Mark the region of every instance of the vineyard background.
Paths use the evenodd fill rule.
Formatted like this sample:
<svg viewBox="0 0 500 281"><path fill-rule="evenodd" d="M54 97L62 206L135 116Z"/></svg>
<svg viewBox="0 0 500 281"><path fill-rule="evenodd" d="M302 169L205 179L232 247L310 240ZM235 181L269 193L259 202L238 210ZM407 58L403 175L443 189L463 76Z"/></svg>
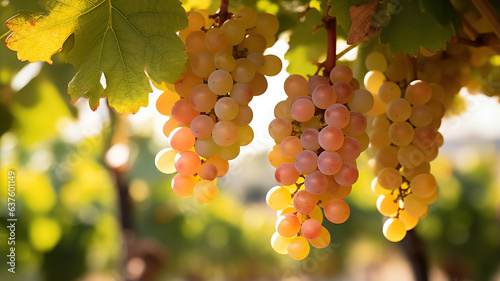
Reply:
<svg viewBox="0 0 500 281"><path fill-rule="evenodd" d="M463 93L460 114L447 117L440 130L446 141L432 167L440 188L440 197L430 210L429 216L421 221L415 231L419 241L388 242L381 233L382 219L375 206L376 196L370 190L372 174L367 165L367 152L360 158L360 178L347 200L351 207L351 218L342 225L325 224L332 234L332 242L328 248L314 251L302 262L275 253L268 243L274 231L275 213L265 203L265 193L274 184L274 169L267 161L267 154L273 143L267 132L267 126L273 117L272 107L285 96L281 86L288 73L312 74L317 70L311 61L324 59L326 52L326 31L320 30L312 35L313 26L320 24L325 7L320 1L251 1L231 0L230 11L245 5L277 15L280 20L280 39L270 52L290 61L278 76L268 78L270 89L250 103L256 114L251 124L256 136L252 144L243 148L240 156L231 163L229 174L218 182L220 192L216 200L207 205L176 197L170 189L171 176L160 173L154 165L154 155L168 144L160 129L167 118L157 113L154 104L161 91L155 90L149 97L150 105L134 115L119 115L103 101L95 112L90 109L87 100L81 99L74 106L67 92L67 86L75 72L73 66L64 63L65 53L54 55L54 64L19 62L15 53L4 47L0 48L1 179L0 221L6 222L6 176L8 170L15 169L18 181L17 212L20 219L17 231L17 273L13 275L4 270L7 230L0 228L1 280L80 280L91 281L118 280L124 265L128 280L414 280L410 260L403 249L410 244L419 243L429 265L430 280L500 280L500 109L498 98ZM21 9L42 11L39 1L1 1L0 19L4 22ZM215 13L219 1L182 1L186 10L206 8ZM345 55L340 62L353 66L359 76L364 71L357 65L356 52L363 55L364 44ZM346 48L346 33L338 26L337 52ZM124 263L122 252L123 236L128 238L130 255ZM297 15L307 4L312 7L301 21ZM3 24L0 35L8 31Z"/></svg>

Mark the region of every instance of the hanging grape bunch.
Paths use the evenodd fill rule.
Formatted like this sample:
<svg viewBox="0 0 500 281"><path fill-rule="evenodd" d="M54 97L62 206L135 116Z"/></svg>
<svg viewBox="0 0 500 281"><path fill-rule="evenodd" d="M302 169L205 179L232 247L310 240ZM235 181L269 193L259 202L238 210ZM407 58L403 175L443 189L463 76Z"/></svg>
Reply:
<svg viewBox="0 0 500 281"><path fill-rule="evenodd" d="M386 57L382 53L374 52L367 56L366 65L369 70L364 79L365 87L373 93L375 98L375 107L370 113L373 117L372 122L372 129L370 133L370 150L375 157L369 161L376 176L372 183L372 189L378 196L376 204L378 211L388 218L383 225L383 234L389 241L398 242L404 238L407 231L413 229L420 219L424 218L428 212L428 205L436 201L439 193L436 180L430 172L430 162L437 157L438 149L443 143L443 136L438 132L445 109L444 104L451 99L452 95L446 93L439 84L429 84L421 80L407 78L408 69L407 58L403 56L395 56L388 65Z"/></svg>
<svg viewBox="0 0 500 281"><path fill-rule="evenodd" d="M252 9L247 7L240 10L228 20L221 24L220 19L210 15L206 10L192 12L188 15L189 27L179 32L180 38L185 42L188 59L185 65L186 70L179 80L159 97L156 105L159 112L170 117L164 126L163 133L169 140L169 147L158 153L156 160L156 165L160 171L168 174L176 172L171 185L174 192L181 197L193 196L200 202L206 203L212 201L217 195L216 179L225 175L230 167L228 161L239 156L240 146L248 145L253 139L254 133L249 124L254 116L249 104L253 97L263 94L267 88L267 81L264 75L273 76L279 73L282 67L281 59L273 55L262 55L265 50L273 45L278 27L277 17L266 13L258 14Z"/></svg>
<svg viewBox="0 0 500 281"><path fill-rule="evenodd" d="M287 254L294 259L301 260L308 256L310 249L309 244L317 248L325 248L330 242L330 234L326 228L322 226L323 214L331 222L337 224L345 222L350 214L350 208L344 200L350 193L352 185L357 181L359 173L356 164L356 159L368 146L369 140L365 131L367 123L364 113L368 112L373 104L373 97L368 91L361 89L350 68L344 65L338 65L331 70L329 78L317 74L308 80L299 75L291 75L285 80L284 89L288 98L275 106L275 118L270 124L269 133L276 143L269 155L269 161L276 168L275 179L280 185L273 188L267 193L267 204L278 213L276 232L273 236L271 242L273 249L280 254Z"/></svg>

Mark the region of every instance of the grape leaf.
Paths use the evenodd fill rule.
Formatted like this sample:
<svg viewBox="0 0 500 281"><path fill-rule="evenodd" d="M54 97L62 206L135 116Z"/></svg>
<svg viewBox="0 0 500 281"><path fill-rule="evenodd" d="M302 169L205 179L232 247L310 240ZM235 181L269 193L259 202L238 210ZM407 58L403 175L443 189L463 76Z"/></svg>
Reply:
<svg viewBox="0 0 500 281"><path fill-rule="evenodd" d="M327 37L326 30L323 28L318 29L314 34L314 27L321 24L322 15L316 9L312 9L307 12L304 22L297 25L293 30L289 43L290 48L285 55L285 59L290 62L287 71L292 74L313 75L318 68L318 67L312 64L313 62L317 62L326 58L327 44Z"/></svg>
<svg viewBox="0 0 500 281"><path fill-rule="evenodd" d="M383 24L380 33L380 43L388 43L391 53L395 54L400 50L404 53L413 56L417 56L419 47L424 47L432 51L446 48L446 42L454 36L455 32L452 21L445 25L440 25L434 17L428 12L420 9L418 1L405 0L401 0L396 8L394 13L391 14L391 18Z"/></svg>
<svg viewBox="0 0 500 281"><path fill-rule="evenodd" d="M82 97L88 97L91 108L96 109L100 98L107 97L109 104L119 112L137 112L140 107L148 105L148 94L152 91L148 77L158 83L165 82L173 82L183 73L186 56L183 50L184 46L175 32L187 26L187 16L179 1L175 0L152 1L146 0L127 1L123 0L45 0L49 12L44 14L22 11L8 21L7 25L13 32L6 42L7 47L18 52L18 59L34 61L43 60L51 64L51 56L62 49L63 44L71 34L75 34L75 46L66 59L76 68L76 74L69 84L68 92L75 101ZM105 75L107 87L104 89L100 83L101 75Z"/></svg>
<svg viewBox="0 0 500 281"><path fill-rule="evenodd" d="M455 28L457 29L461 27L461 21L459 16L457 12L449 0L443 0L439 1L431 0L420 0L420 6L426 11L432 14L435 19L442 25L445 25L451 22L453 23Z"/></svg>
<svg viewBox="0 0 500 281"><path fill-rule="evenodd" d="M338 22L342 27L346 33L349 33L351 27L352 21L350 17L350 13L349 10L352 5L359 5L367 3L371 1L371 0L329 0L328 3L331 7L329 13L331 16L335 16Z"/></svg>

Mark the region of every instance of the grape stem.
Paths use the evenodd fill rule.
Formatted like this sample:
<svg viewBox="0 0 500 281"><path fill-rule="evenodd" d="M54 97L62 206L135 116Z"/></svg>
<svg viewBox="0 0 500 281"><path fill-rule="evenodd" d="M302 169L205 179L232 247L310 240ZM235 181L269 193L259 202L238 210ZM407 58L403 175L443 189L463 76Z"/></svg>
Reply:
<svg viewBox="0 0 500 281"><path fill-rule="evenodd" d="M325 27L327 31L327 56L326 60L324 64L323 76L328 77L331 71L335 66L337 58L336 53L336 17L329 16L329 12L332 6L328 4L325 16L324 15L323 22L325 23Z"/></svg>
<svg viewBox="0 0 500 281"><path fill-rule="evenodd" d="M217 14L219 18L219 26L223 26L222 25L227 19L229 19L230 15L228 12L228 10L229 0L221 0L220 7L217 13Z"/></svg>
<svg viewBox="0 0 500 281"><path fill-rule="evenodd" d="M11 32L9 29L8 31L0 36L0 40L1 39L5 37L11 33Z"/></svg>

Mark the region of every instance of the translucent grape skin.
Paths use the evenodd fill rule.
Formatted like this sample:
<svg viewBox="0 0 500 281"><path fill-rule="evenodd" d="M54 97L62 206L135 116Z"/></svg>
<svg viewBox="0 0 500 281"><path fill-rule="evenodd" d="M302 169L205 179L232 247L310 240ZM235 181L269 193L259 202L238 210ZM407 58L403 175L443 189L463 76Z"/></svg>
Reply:
<svg viewBox="0 0 500 281"><path fill-rule="evenodd" d="M304 130L300 138L301 143L304 148L305 149L314 151L320 148L320 145L318 140L319 132L318 130L311 128Z"/></svg>
<svg viewBox="0 0 500 281"><path fill-rule="evenodd" d="M285 186L294 184L298 179L300 175L300 174L295 167L293 163L282 163L275 171L275 178L278 183Z"/></svg>
<svg viewBox="0 0 500 281"><path fill-rule="evenodd" d="M314 89L314 90L312 94L312 100L315 106L321 109L325 109L336 102L337 98L337 94L334 88L327 84L323 84L318 86Z"/></svg>
<svg viewBox="0 0 500 281"><path fill-rule="evenodd" d="M357 168L354 164L349 162L343 161L342 166L338 173L334 175L335 180L342 186L350 186L354 184L357 180L359 176L359 172Z"/></svg>
<svg viewBox="0 0 500 281"><path fill-rule="evenodd" d="M305 122L312 118L314 116L315 112L315 106L312 101L311 101L307 99L302 99L302 98L294 101L291 106L290 111L291 114L294 119L300 122Z"/></svg>
<svg viewBox="0 0 500 281"><path fill-rule="evenodd" d="M344 135L340 129L334 126L326 126L319 132L318 139L320 146L324 149L328 151L335 151L340 148L343 144L344 140Z"/></svg>
<svg viewBox="0 0 500 281"><path fill-rule="evenodd" d="M326 217L329 221L333 223L338 224L345 222L348 218L350 214L350 209L348 205L344 200L338 199L331 199L325 204L324 208L324 212Z"/></svg>
<svg viewBox="0 0 500 281"><path fill-rule="evenodd" d="M301 233L303 237L309 240L313 240L319 238L320 234L321 234L322 228L321 224L318 220L312 218L305 220L302 224L301 229Z"/></svg>
<svg viewBox="0 0 500 281"><path fill-rule="evenodd" d="M325 192L328 186L328 181L326 177L322 172L318 171L314 171L306 176L304 180L304 185L306 190L310 193L316 195L323 194L321 193Z"/></svg>
<svg viewBox="0 0 500 281"><path fill-rule="evenodd" d="M300 173L305 174L309 174L315 171L317 168L318 157L316 153L310 150L304 150L300 152L299 152L296 157L294 163L296 168Z"/></svg>
<svg viewBox="0 0 500 281"><path fill-rule="evenodd" d="M315 195L312 194L306 190L299 190L294 196L292 202L294 207L296 211L304 215L308 215L312 213L314 210L316 206L318 200Z"/></svg>
<svg viewBox="0 0 500 281"><path fill-rule="evenodd" d="M342 158L339 153L335 152L327 151L323 151L319 156L317 165L319 170L324 174L327 175L334 175L339 172L342 166Z"/></svg>
<svg viewBox="0 0 500 281"><path fill-rule="evenodd" d="M326 110L324 114L324 118L326 123L331 126L335 126L341 129L345 127L349 122L350 118L350 114L348 109L344 105L337 103L330 105Z"/></svg>
<svg viewBox="0 0 500 281"><path fill-rule="evenodd" d="M269 128L269 133L270 135L276 142L278 144L286 137L291 135L292 131L292 125L291 123L288 119L281 117L275 119L270 123Z"/></svg>

